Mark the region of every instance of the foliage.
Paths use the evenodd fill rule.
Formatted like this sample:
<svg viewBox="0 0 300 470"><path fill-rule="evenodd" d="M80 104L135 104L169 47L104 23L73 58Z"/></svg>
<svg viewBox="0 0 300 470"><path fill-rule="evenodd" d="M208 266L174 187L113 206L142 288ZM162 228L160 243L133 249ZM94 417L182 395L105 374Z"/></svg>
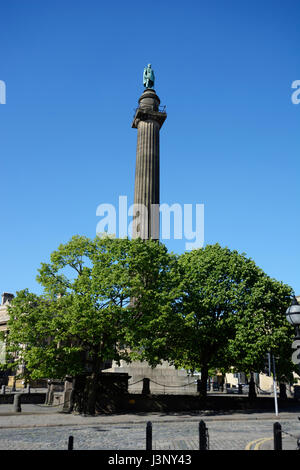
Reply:
<svg viewBox="0 0 300 470"><path fill-rule="evenodd" d="M154 241L102 238L90 239L80 236L74 236L68 243L60 245L51 255L50 263L42 263L37 279L44 288L44 293L40 297L25 290L18 293L9 309L10 317L8 327L10 332L7 339L7 351L9 357L16 357L15 365L26 363L26 374L32 378L64 378L67 374L77 378L84 388L88 382L85 401L90 401L89 411L93 412L95 402L95 392L100 371L108 361L132 360L130 356L144 358L142 351L148 351L148 359L152 365L160 361L165 342L163 336L155 335L159 329L159 320L168 309L167 302L168 296L167 291L170 256L165 246ZM89 382L81 379L90 376Z"/></svg>
<svg viewBox="0 0 300 470"><path fill-rule="evenodd" d="M27 369L32 377L51 377L60 378L67 374L72 375L84 373L100 367L104 361L126 357L126 352L117 350L117 343L124 340L126 324L129 308L128 268L126 267L129 240L96 239L92 241L85 237L74 236L67 244L59 246L58 250L52 253L50 263L42 263L37 280L44 288L44 295L37 296L26 291L18 292L10 308L9 334L7 345L7 352L15 352L21 343L26 345L19 360L25 360Z"/></svg>
<svg viewBox="0 0 300 470"><path fill-rule="evenodd" d="M127 342L131 347L130 358L138 360L145 360L154 367L162 361L170 359L170 348L173 343L173 338L176 333L176 324L177 318L173 314L173 305L176 300L177 288L175 272L176 274L177 259L175 255L168 253L167 248L160 242L137 240L131 245L130 258L130 289L132 294L131 311L127 333Z"/></svg>
<svg viewBox="0 0 300 470"><path fill-rule="evenodd" d="M176 304L176 314L181 323L182 340L176 342L173 351L173 358L176 365L188 369L201 371L202 381L202 395L206 395L205 383L208 375L208 369L228 370L232 365L241 371L253 370L263 362L264 355L269 348L278 348L278 342L288 343L290 339L288 326L283 314L292 290L289 287L270 279L253 261L242 254L216 244L184 254L179 257L180 281L180 296Z"/></svg>
<svg viewBox="0 0 300 470"><path fill-rule="evenodd" d="M107 361L147 360L152 367L165 360L178 367L193 371L201 371L201 394L206 396L206 382L210 369L224 373L232 368L248 373L263 370L266 352L272 351L278 359L277 370L280 377L291 377L293 366L290 360L293 329L286 321L284 313L289 304L292 291L290 287L269 277L250 259L234 250L223 248L218 244L185 253L179 256L169 253L163 244L155 241L119 239L105 237L92 240L82 236L74 236L68 243L60 245L51 255L49 263L42 263L37 279L44 289L43 295L38 296L25 290L18 292L10 307L9 334L6 340L8 359L7 367L11 367L10 359L15 358L15 368L20 363L26 363L26 374L32 378L92 377L87 386L86 400L90 403L89 410L94 410L97 377Z"/></svg>
<svg viewBox="0 0 300 470"><path fill-rule="evenodd" d="M278 358L277 362L277 371L279 376L285 376L292 380L292 373L295 368L291 361L291 345L294 333L293 328L287 321L285 317L285 312L291 301L292 290L289 286L269 277L265 275L253 286L250 297L249 295L246 307L239 316L235 326L235 337L229 340L228 351L232 362L237 370L241 370L248 373L254 370L258 372L264 370L266 353L271 352Z"/></svg>

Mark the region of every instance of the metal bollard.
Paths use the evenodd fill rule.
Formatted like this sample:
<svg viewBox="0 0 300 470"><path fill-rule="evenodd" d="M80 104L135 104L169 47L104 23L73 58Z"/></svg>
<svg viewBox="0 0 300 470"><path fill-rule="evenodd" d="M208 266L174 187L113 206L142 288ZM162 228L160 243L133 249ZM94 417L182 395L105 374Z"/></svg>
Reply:
<svg viewBox="0 0 300 470"><path fill-rule="evenodd" d="M4 395L5 395L6 391L6 386L4 385L2 385L1 390L1 394Z"/></svg>
<svg viewBox="0 0 300 470"><path fill-rule="evenodd" d="M14 396L13 407L13 411L15 412L19 412L23 411L21 409L21 395L20 393L16 393Z"/></svg>
<svg viewBox="0 0 300 470"><path fill-rule="evenodd" d="M68 450L73 450L74 439L73 436L69 436L68 443Z"/></svg>
<svg viewBox="0 0 300 470"><path fill-rule="evenodd" d="M205 422L202 419L199 423L199 450L208 450L208 434Z"/></svg>
<svg viewBox="0 0 300 470"><path fill-rule="evenodd" d="M274 450L282 450L282 437L281 426L279 422L275 422L273 425L274 444Z"/></svg>
<svg viewBox="0 0 300 470"><path fill-rule="evenodd" d="M146 450L152 450L152 424L149 420L149 422L147 422L146 431Z"/></svg>
<svg viewBox="0 0 300 470"><path fill-rule="evenodd" d="M148 378L143 378L143 385L142 394L145 395L150 395L150 379Z"/></svg>

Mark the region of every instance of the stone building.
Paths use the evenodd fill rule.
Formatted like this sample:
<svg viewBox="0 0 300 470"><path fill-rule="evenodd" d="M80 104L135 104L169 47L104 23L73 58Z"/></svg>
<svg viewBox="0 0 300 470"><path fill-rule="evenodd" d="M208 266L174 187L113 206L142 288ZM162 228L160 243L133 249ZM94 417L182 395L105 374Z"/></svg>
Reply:
<svg viewBox="0 0 300 470"><path fill-rule="evenodd" d="M7 332L7 324L9 317L7 308L14 296L14 295L10 293L4 292L1 297L0 314L0 331ZM0 385L8 385L9 381L10 381L9 377L11 376L11 370L2 371L0 368ZM0 339L0 363L5 363L5 341Z"/></svg>

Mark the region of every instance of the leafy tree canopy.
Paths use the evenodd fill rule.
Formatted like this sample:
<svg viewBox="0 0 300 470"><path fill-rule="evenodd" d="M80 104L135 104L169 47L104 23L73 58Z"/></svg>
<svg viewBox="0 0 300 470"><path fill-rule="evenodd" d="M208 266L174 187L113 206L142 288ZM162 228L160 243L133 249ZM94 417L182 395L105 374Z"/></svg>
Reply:
<svg viewBox="0 0 300 470"><path fill-rule="evenodd" d="M180 255L178 262L180 275L179 295L175 308L176 314L181 323L182 340L174 344L173 357L176 365L193 370L201 370L202 380L202 393L206 396L206 381L209 369L229 370L232 365L241 371L254 370L263 363L265 354L269 348L274 348L280 342L290 342L290 330L283 313L290 300L292 291L290 287L269 278L253 261L242 254L216 244Z"/></svg>

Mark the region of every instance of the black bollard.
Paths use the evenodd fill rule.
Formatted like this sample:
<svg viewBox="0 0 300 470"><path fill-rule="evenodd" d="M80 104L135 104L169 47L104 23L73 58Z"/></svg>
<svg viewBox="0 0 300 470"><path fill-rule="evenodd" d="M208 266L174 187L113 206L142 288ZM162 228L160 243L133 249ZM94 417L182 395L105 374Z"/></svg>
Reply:
<svg viewBox="0 0 300 470"><path fill-rule="evenodd" d="M274 444L274 450L282 450L282 437L281 426L279 422L275 422L273 425Z"/></svg>
<svg viewBox="0 0 300 470"><path fill-rule="evenodd" d="M205 422L202 419L199 423L199 450L208 450L207 430Z"/></svg>
<svg viewBox="0 0 300 470"><path fill-rule="evenodd" d="M150 379L148 378L144 378L143 381L143 385L142 394L145 395L150 395Z"/></svg>
<svg viewBox="0 0 300 470"><path fill-rule="evenodd" d="M73 450L73 446L74 440L73 436L69 436L68 445L68 450Z"/></svg>
<svg viewBox="0 0 300 470"><path fill-rule="evenodd" d="M21 395L20 393L16 393L14 396L13 407L13 411L15 412L19 412L23 411L21 409Z"/></svg>
<svg viewBox="0 0 300 470"><path fill-rule="evenodd" d="M152 424L149 420L149 422L147 422L146 431L146 450L152 450Z"/></svg>

